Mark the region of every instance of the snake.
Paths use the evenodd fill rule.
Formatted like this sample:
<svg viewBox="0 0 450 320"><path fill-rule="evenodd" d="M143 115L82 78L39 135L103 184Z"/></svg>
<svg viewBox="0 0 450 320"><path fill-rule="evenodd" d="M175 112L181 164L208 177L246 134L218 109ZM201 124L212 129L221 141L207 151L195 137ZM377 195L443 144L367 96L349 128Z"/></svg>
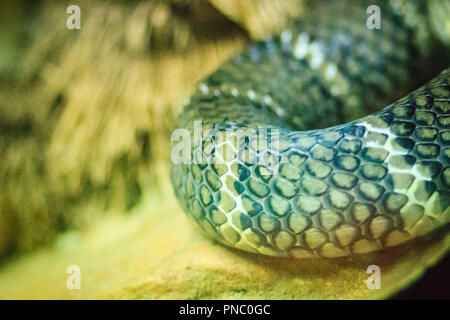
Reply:
<svg viewBox="0 0 450 320"><path fill-rule="evenodd" d="M435 41L425 1L316 1L304 16L289 20L280 32L260 40L255 40L199 83L177 119L173 135L170 173L174 191L182 208L206 235L227 246L262 255L302 258L333 258L369 253L408 242L449 226L450 218L450 72L447 56L439 70L432 72L435 59L431 58ZM380 8L381 28L368 28L368 7L373 2Z"/></svg>

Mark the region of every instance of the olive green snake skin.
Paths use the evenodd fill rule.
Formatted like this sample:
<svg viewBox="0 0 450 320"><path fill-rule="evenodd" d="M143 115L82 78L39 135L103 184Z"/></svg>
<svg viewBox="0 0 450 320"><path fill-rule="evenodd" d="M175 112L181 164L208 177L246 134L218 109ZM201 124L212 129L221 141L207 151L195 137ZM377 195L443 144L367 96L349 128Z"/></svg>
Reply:
<svg viewBox="0 0 450 320"><path fill-rule="evenodd" d="M325 1L312 6L305 17L291 22L280 34L252 44L203 80L178 119L177 126L189 134L188 153L182 162L172 161L171 176L175 192L184 210L205 232L226 245L254 253L302 258L319 257L337 257L370 252L400 244L448 225L450 216L450 69L446 69L425 85L401 98L416 85L430 62L427 44L430 40L420 2L411 1L408 7L395 6L396 1L372 1L381 7L382 25L380 30L369 30L366 26L366 7L371 4L363 1ZM195 128L200 128L201 138L195 138ZM246 129L243 139L236 133ZM269 142L261 144L261 136Z"/></svg>

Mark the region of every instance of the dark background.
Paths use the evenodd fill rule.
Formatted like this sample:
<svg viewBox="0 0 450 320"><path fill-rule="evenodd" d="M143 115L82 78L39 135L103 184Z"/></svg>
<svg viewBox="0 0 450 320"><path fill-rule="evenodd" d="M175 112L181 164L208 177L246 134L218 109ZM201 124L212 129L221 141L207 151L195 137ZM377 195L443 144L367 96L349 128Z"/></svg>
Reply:
<svg viewBox="0 0 450 320"><path fill-rule="evenodd" d="M406 289L401 291L392 297L393 300L418 299L424 299L428 300L435 299L441 299L450 300L450 255L448 255L436 265L427 271L422 278Z"/></svg>

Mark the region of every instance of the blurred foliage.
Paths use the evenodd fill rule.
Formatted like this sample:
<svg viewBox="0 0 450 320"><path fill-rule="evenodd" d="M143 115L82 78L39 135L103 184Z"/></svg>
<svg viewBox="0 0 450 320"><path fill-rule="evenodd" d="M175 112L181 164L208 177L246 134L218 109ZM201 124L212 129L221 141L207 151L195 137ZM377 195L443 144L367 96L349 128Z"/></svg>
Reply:
<svg viewBox="0 0 450 320"><path fill-rule="evenodd" d="M169 141L174 118L196 82L214 69L229 56L239 51L251 36L260 36L283 24L286 17L299 12L301 0L255 2L252 8L237 1L224 2L199 0L185 1L78 1L81 11L81 30L67 30L66 25L66 2L50 1L23 1L2 3L1 15L0 100L0 172L0 259L8 253L27 251L54 238L58 232L73 227L83 227L102 217L108 209L128 210L141 200L143 191L158 187L158 182L167 179L167 168ZM278 12L278 20L271 19Z"/></svg>
<svg viewBox="0 0 450 320"><path fill-rule="evenodd" d="M429 20L431 26L433 31L438 38L444 43L448 46L450 43L450 0L427 0L427 8Z"/></svg>
<svg viewBox="0 0 450 320"><path fill-rule="evenodd" d="M289 18L301 16L304 12L304 6L305 0L285 0L281 1L267 0L229 0L225 1L221 0L208 0L224 14L244 28L249 33L252 38L261 38L277 31L284 26Z"/></svg>
<svg viewBox="0 0 450 320"><path fill-rule="evenodd" d="M173 118L194 83L243 45L247 38L244 32L206 3L171 1L161 2L135 1L126 3L115 1L102 2L78 1L82 11L82 30L70 30L66 28L66 5L58 1L46 1L40 6L22 2L2 10L2 33L7 35L1 42L3 57L0 63L0 149L2 153L0 168L0 256L8 252L28 250L53 238L58 231L87 225L101 216L109 208L129 209L140 200L142 189L153 187L164 174L169 132Z"/></svg>

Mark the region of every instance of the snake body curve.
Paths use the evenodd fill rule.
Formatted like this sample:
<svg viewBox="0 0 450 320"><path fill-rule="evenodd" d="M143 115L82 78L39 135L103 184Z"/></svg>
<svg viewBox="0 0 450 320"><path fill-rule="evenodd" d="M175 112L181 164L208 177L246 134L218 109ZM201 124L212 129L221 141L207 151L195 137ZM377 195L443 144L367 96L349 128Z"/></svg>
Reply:
<svg viewBox="0 0 450 320"><path fill-rule="evenodd" d="M379 111L374 111L403 95L415 85L415 79L426 66L429 35L421 22L425 19L417 3L407 12L388 1L379 1L383 16L382 30L369 30L365 23L367 5L359 2L334 1L312 7L304 19L291 22L280 34L252 44L204 80L178 119L177 128L183 128L189 137L186 161L172 161L171 176L175 192L183 208L205 232L224 244L246 251L269 255L304 258L319 257L337 257L370 252L400 244L449 224L450 214L450 69L445 70L430 82ZM195 138L195 129L201 129L201 139ZM416 21L415 25L408 23L408 19ZM269 142L262 143L261 136Z"/></svg>

